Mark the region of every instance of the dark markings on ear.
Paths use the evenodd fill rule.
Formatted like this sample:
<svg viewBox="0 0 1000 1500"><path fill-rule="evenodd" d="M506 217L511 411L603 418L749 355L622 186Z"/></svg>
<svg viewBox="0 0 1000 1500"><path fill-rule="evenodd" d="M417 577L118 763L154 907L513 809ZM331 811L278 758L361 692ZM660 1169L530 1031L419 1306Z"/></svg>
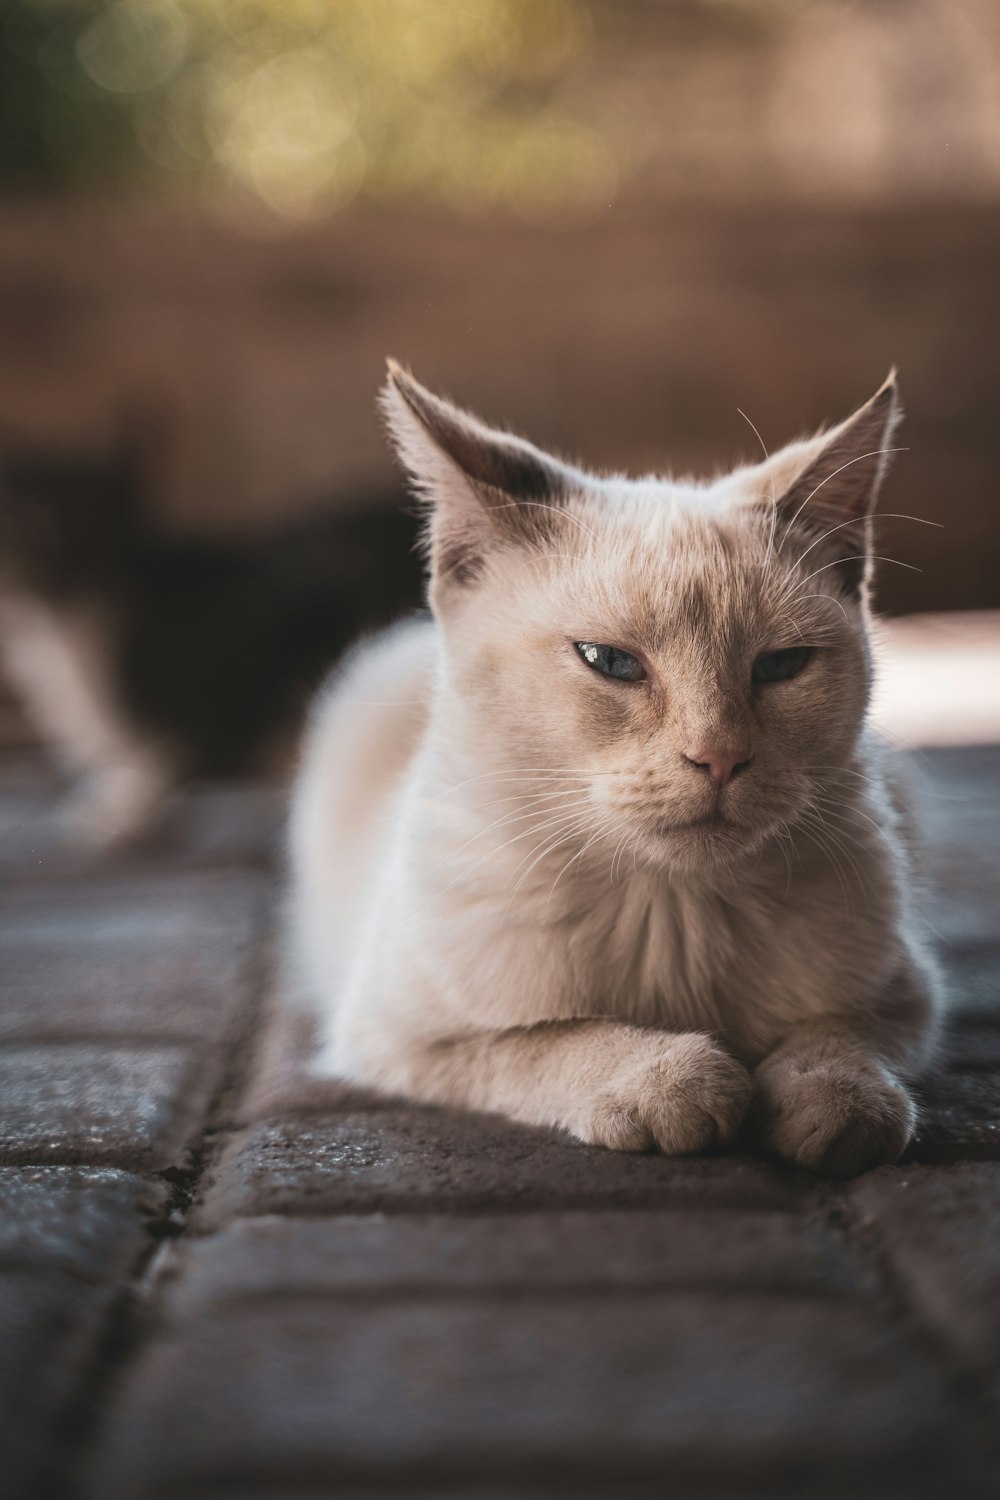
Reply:
<svg viewBox="0 0 1000 1500"><path fill-rule="evenodd" d="M808 445L811 457L778 502L778 525L802 538L822 541L839 559L839 574L851 592L859 592L869 572L871 557L871 519L881 484L891 462L893 432L902 415L894 371L873 398L837 428Z"/></svg>
<svg viewBox="0 0 1000 1500"><path fill-rule="evenodd" d="M542 541L551 536L559 522L559 510L584 477L522 439L494 429L427 390L391 360L381 405L397 452L428 508L427 547L430 560L432 591L441 583L467 583L483 573L488 555L498 546Z"/></svg>
<svg viewBox="0 0 1000 1500"><path fill-rule="evenodd" d="M398 366L389 363L390 379L433 441L474 483L515 499L556 502L566 496L565 478L557 466L523 440L496 431L428 391Z"/></svg>

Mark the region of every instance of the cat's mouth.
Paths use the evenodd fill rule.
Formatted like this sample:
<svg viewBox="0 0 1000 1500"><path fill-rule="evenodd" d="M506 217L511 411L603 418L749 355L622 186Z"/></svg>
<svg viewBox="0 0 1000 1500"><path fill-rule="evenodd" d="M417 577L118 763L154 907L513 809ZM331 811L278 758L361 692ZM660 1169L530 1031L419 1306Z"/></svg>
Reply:
<svg viewBox="0 0 1000 1500"><path fill-rule="evenodd" d="M695 817L674 820L662 819L655 824L652 833L659 859L664 859L681 869L694 870L729 862L741 857L755 846L757 838L752 829L715 810Z"/></svg>
<svg viewBox="0 0 1000 1500"><path fill-rule="evenodd" d="M738 825L727 819L717 809L692 819L669 822L665 820L660 823L657 830L660 834L665 835L694 831L700 831L721 829L736 830Z"/></svg>

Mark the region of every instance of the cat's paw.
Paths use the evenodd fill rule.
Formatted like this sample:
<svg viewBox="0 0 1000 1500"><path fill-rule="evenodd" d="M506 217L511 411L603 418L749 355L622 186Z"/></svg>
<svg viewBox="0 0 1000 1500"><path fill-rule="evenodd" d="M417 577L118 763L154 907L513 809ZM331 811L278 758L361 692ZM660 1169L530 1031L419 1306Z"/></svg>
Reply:
<svg viewBox="0 0 1000 1500"><path fill-rule="evenodd" d="M905 1089L877 1064L843 1064L827 1059L812 1066L793 1056L776 1055L760 1066L755 1075L756 1096L754 1109L767 1144L787 1161L825 1175L847 1178L873 1167L896 1162L911 1139L916 1120L915 1106Z"/></svg>
<svg viewBox="0 0 1000 1500"><path fill-rule="evenodd" d="M572 1127L574 1135L590 1143L621 1151L639 1152L657 1149L669 1155L695 1154L731 1139L740 1126L750 1100L752 1085L747 1069L706 1036L696 1033L653 1037L640 1056L625 1064L589 1101Z"/></svg>

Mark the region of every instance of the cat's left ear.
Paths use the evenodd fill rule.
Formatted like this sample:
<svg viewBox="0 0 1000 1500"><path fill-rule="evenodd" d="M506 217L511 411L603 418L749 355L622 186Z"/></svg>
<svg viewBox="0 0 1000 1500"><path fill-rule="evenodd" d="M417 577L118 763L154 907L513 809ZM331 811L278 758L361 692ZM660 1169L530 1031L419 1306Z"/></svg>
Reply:
<svg viewBox="0 0 1000 1500"><path fill-rule="evenodd" d="M432 587L461 586L476 579L490 553L503 546L541 540L551 535L577 476L574 471L521 438L493 429L425 388L393 361L388 362L388 377L381 396L381 405L396 452L429 510L428 529Z"/></svg>
<svg viewBox="0 0 1000 1500"><path fill-rule="evenodd" d="M792 444L763 466L766 484L777 501L778 525L787 532L807 533L813 540L822 536L840 556L842 571L852 586L860 587L870 550L871 518L893 452L893 433L902 415L894 369L874 396L838 427L806 442Z"/></svg>

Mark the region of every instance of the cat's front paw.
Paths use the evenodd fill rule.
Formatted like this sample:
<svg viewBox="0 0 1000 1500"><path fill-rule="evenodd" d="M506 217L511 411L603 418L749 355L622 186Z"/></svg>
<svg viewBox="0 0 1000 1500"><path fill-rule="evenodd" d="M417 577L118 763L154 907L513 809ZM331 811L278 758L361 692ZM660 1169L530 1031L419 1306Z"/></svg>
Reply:
<svg viewBox="0 0 1000 1500"><path fill-rule="evenodd" d="M767 1143L780 1155L792 1163L829 1176L847 1178L873 1167L896 1162L911 1138L916 1120L915 1106L905 1089L875 1062L859 1066L825 1059L812 1065L798 1057L775 1055L760 1066L755 1075L756 1097L754 1110Z"/></svg>
<svg viewBox="0 0 1000 1500"><path fill-rule="evenodd" d="M652 1036L640 1056L625 1063L588 1103L571 1127L579 1139L612 1149L636 1152L657 1149L669 1155L694 1154L731 1139L740 1126L750 1100L753 1085L745 1068L705 1035L693 1034Z"/></svg>

